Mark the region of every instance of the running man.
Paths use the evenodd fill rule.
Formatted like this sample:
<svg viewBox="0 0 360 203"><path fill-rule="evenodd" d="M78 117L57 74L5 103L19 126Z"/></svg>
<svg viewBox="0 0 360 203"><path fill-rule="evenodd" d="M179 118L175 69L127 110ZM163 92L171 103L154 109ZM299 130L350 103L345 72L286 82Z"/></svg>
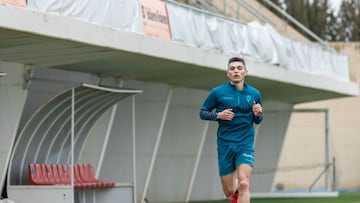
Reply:
<svg viewBox="0 0 360 203"><path fill-rule="evenodd" d="M229 58L226 74L230 81L212 89L200 109L200 118L204 120L218 121L217 140L218 163L219 173L224 194L230 199L232 203L250 203L250 197L249 184L254 162L254 140L255 134L253 125L261 122L263 118L261 93L256 89L245 82L245 78L248 72L244 59L237 57ZM237 186L235 179L237 176Z"/></svg>

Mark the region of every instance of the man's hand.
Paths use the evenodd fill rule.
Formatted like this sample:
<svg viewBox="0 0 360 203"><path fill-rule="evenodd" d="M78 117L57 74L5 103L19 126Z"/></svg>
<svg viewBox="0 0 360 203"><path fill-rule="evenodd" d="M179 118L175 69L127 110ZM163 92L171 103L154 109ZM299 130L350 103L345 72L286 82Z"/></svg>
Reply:
<svg viewBox="0 0 360 203"><path fill-rule="evenodd" d="M234 111L233 113L232 109L227 109L223 110L224 111L218 113L217 115L217 119L224 120L232 120L234 116Z"/></svg>
<svg viewBox="0 0 360 203"><path fill-rule="evenodd" d="M254 100L252 108L253 114L256 116L254 117L259 117L262 112L262 107L258 102L257 104Z"/></svg>

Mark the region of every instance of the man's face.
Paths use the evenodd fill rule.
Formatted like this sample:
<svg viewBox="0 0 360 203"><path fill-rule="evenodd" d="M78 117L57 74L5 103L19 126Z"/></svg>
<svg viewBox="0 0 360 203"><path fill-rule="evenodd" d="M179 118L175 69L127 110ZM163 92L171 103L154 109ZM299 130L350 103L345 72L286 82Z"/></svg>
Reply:
<svg viewBox="0 0 360 203"><path fill-rule="evenodd" d="M228 77L232 83L236 84L240 82L244 81L244 79L247 74L247 70L243 63L238 61L237 61L230 63L228 67L227 74Z"/></svg>

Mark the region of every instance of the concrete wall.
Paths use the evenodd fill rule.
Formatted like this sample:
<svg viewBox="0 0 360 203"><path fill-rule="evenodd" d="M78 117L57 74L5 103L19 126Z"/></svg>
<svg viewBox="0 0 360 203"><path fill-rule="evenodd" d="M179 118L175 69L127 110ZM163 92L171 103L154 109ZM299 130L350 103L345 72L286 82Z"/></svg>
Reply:
<svg viewBox="0 0 360 203"><path fill-rule="evenodd" d="M147 193L146 197L151 202L185 201L194 167L195 162L205 125L205 121L200 120L198 115L199 107L209 92L183 88L174 88L161 139L148 190L144 191L144 187L159 130L167 99L171 87L161 84L132 81L125 81L123 86L129 88L142 89L143 93L136 96L136 113L137 177L137 187L138 199L142 197L143 192ZM128 182L132 180L132 165L131 152L132 148L131 107L131 98L127 98L118 104L106 155L100 173L100 179L114 179L119 182ZM264 101L264 105L266 118L263 124L257 128L258 135L256 139L256 160L255 173L265 168L276 168L280 154L289 116L289 110L293 107L289 104L272 101ZM218 175L216 147L216 138L217 122L210 122L199 166L189 200L223 199L224 197ZM90 161L97 164L99 152L99 147L104 143L103 136L106 131L107 122L112 112L108 111L93 129L92 134L89 138L82 154L82 162ZM269 192L273 183L274 174L258 175L254 176L251 188L252 192Z"/></svg>
<svg viewBox="0 0 360 203"><path fill-rule="evenodd" d="M360 159L358 156L360 149L358 145L360 142L360 123L357 117L360 113L360 97L350 97L348 98L336 99L296 105L295 108L325 108L329 110L330 150L331 157L336 158L336 170L335 174L336 182L336 188L349 190L360 189ZM297 119L292 119L289 125L289 130L285 141L286 143L281 156L279 167L288 166L294 166L293 158L300 155L301 151L295 150L299 145L304 148L309 147L309 140L303 136L299 138L299 130L304 134L306 127L301 128L304 124L303 119L309 119L308 115L297 115ZM332 46L342 53L348 56L352 80L359 84L360 72L359 63L360 65L360 43L331 43ZM313 153L309 156L319 161L313 163L312 166L316 167L316 164L322 164L324 159L323 149L324 141L322 134L319 135L313 132L311 145L317 145L318 153ZM298 170L295 175L309 180L301 185L291 185L285 177L280 178L280 173L276 177L276 182L281 182L285 184L285 190L287 185L289 185L289 189L309 186L308 182L316 177L309 177L306 170ZM323 127L322 122L313 122L315 127ZM317 187L322 187L321 182ZM315 119L314 115L311 119ZM274 184L273 189L276 189Z"/></svg>
<svg viewBox="0 0 360 203"><path fill-rule="evenodd" d="M264 103L265 119L258 131L256 139L255 152L255 164L252 181L251 190L254 192L270 192L273 184L274 177L274 173L268 173L268 171L276 168L278 164L281 151L285 137L287 126L289 121L290 113L291 108L292 110L292 105L290 104L272 101L265 101Z"/></svg>
<svg viewBox="0 0 360 203"><path fill-rule="evenodd" d="M6 76L0 78L0 130L1 128L0 137L0 178L1 184L4 183L7 166L11 151L11 148L14 142L17 128L19 124L22 112L27 94L27 89L24 89L25 82L24 77L26 71L26 67L21 64L12 63L0 61L0 72L3 72L7 74Z"/></svg>

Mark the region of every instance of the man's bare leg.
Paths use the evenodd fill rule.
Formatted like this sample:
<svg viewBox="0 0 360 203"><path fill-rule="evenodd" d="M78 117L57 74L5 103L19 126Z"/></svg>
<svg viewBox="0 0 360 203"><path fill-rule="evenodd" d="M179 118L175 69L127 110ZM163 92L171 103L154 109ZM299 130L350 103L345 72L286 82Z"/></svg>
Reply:
<svg viewBox="0 0 360 203"><path fill-rule="evenodd" d="M234 195L235 189L236 191L236 186L234 182L234 177L235 173L231 173L231 174L223 176L220 176L222 186L223 190L224 193L226 197L230 197L233 193Z"/></svg>
<svg viewBox="0 0 360 203"><path fill-rule="evenodd" d="M239 194L238 203L250 203L250 192L249 188L250 184L250 178L252 170L252 166L246 164L242 164L237 167L238 179L238 190Z"/></svg>

